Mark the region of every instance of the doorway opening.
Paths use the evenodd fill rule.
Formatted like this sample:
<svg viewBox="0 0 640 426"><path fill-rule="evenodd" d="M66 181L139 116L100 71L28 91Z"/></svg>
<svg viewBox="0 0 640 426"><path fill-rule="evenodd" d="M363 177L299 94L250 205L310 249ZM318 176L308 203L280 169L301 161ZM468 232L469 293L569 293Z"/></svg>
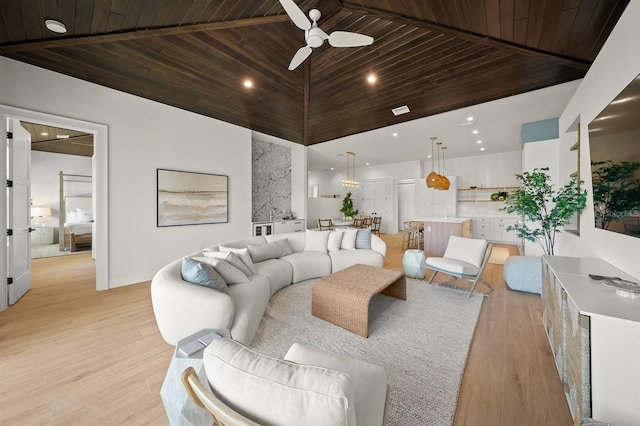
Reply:
<svg viewBox="0 0 640 426"><path fill-rule="evenodd" d="M2 115L2 129L4 133L8 133L9 120L16 120L22 122L28 122L56 128L71 129L91 135L94 145L94 152L91 170L93 202L94 208L92 213L94 218L92 242L96 264L96 290L104 290L109 289L108 263L108 128L104 125L38 112L0 105L0 111ZM7 309L8 303L7 267L5 267L0 277L0 311ZM7 224L7 197L0 197L0 222ZM7 150L3 148L0 152L0 172L3 176L7 176ZM0 244L0 258L8 267L7 252L7 244Z"/></svg>

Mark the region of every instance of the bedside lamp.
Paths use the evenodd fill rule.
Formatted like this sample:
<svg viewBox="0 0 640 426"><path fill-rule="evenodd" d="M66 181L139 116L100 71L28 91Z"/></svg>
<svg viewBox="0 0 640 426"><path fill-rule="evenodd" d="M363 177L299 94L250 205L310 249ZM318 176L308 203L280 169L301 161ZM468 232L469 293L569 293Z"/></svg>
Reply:
<svg viewBox="0 0 640 426"><path fill-rule="evenodd" d="M43 217L50 216L51 216L51 209L48 207L31 207L31 219L36 218L36 223L41 227L46 227L46 222L43 221Z"/></svg>

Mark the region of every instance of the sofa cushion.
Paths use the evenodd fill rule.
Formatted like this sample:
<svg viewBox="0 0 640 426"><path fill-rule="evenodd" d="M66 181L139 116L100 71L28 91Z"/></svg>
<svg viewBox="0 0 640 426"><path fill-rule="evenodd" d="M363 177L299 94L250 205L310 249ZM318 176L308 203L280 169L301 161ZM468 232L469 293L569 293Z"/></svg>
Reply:
<svg viewBox="0 0 640 426"><path fill-rule="evenodd" d="M290 262L279 259L271 259L255 264L258 275L264 276L268 278L270 282L271 292L271 296L279 290L284 287L291 284L293 279L293 268Z"/></svg>
<svg viewBox="0 0 640 426"><path fill-rule="evenodd" d="M355 249L356 238L358 229L349 229L344 231L344 233L341 244L341 249L351 250Z"/></svg>
<svg viewBox="0 0 640 426"><path fill-rule="evenodd" d="M290 246L287 239L283 239L274 241L263 244L247 244L247 247L254 263L258 263L267 260L280 258L284 253L291 254L293 251Z"/></svg>
<svg viewBox="0 0 640 426"><path fill-rule="evenodd" d="M299 364L262 355L230 339L221 339L213 342L206 348L203 355L205 371L213 392L224 402L236 411L260 424L299 425L356 425L353 389L348 374L325 368Z"/></svg>
<svg viewBox="0 0 640 426"><path fill-rule="evenodd" d="M301 364L317 366L343 372L349 375L354 391L355 412L358 425L381 426L386 425L385 410L388 394L388 374L385 368L371 363L340 355L323 351L307 344L294 343L285 355L283 359Z"/></svg>
<svg viewBox="0 0 640 426"><path fill-rule="evenodd" d="M204 257L194 257L195 260L211 265L219 274L223 277L227 284L235 284L249 281L248 277L239 269L234 266L230 263L222 259L202 256Z"/></svg>
<svg viewBox="0 0 640 426"><path fill-rule="evenodd" d="M252 276L254 274L240 258L237 254L231 251L204 251L203 253L205 257L209 257L222 259L226 261L240 270L248 277Z"/></svg>
<svg viewBox="0 0 640 426"><path fill-rule="evenodd" d="M306 239L304 251L307 252L311 251L327 253L328 241L330 231L322 231L306 230Z"/></svg>
<svg viewBox="0 0 640 426"><path fill-rule="evenodd" d="M182 278L187 282L207 287L226 293L228 292L227 284L221 275L210 265L191 258L183 258L182 261L181 270Z"/></svg>
<svg viewBox="0 0 640 426"><path fill-rule="evenodd" d="M340 250L341 244L343 238L344 232L343 230L334 230L329 233L329 235L327 247L329 252L333 251L337 251Z"/></svg>
<svg viewBox="0 0 640 426"><path fill-rule="evenodd" d="M362 249L360 250L341 250L337 252L330 252L329 255L331 258L332 269L331 270L333 273L346 268L355 264L364 264L379 267L384 267L384 257L379 252L372 250L366 250Z"/></svg>
<svg viewBox="0 0 640 426"><path fill-rule="evenodd" d="M265 276L254 275L249 282L230 285L228 294L235 306L235 311L233 323L230 329L232 338L245 344L249 344L253 338L261 321L270 298L270 282Z"/></svg>
<svg viewBox="0 0 640 426"><path fill-rule="evenodd" d="M322 277L328 275L332 272L331 265L331 258L325 253L313 251L306 251L308 252L295 253L281 258L281 260L289 262L291 264L293 271L292 283L297 283L309 279Z"/></svg>
<svg viewBox="0 0 640 426"><path fill-rule="evenodd" d="M371 228L365 228L363 229L358 229L356 234L355 249L362 249L371 250Z"/></svg>
<svg viewBox="0 0 640 426"><path fill-rule="evenodd" d="M264 237L269 242L276 241L287 238L294 253L304 251L306 236L306 232L292 232L294 233L278 234L273 234Z"/></svg>
<svg viewBox="0 0 640 426"><path fill-rule="evenodd" d="M256 272L253 262L247 248L238 249L238 248L227 247L222 245L218 246L219 251L224 252L232 252L238 255L239 257L249 270L251 273L253 276ZM251 275L246 275L249 276Z"/></svg>
<svg viewBox="0 0 640 426"><path fill-rule="evenodd" d="M446 258L438 257L428 257L426 261L427 263L427 267L431 267L436 268L446 273L447 272L460 275L475 275L479 272L479 267L471 263L455 259Z"/></svg>

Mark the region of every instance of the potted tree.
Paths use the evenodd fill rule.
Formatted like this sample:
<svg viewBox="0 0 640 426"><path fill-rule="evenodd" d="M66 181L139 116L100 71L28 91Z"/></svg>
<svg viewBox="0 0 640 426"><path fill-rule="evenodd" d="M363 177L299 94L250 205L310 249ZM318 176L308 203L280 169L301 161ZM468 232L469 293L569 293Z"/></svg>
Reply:
<svg viewBox="0 0 640 426"><path fill-rule="evenodd" d="M504 209L509 213L514 213L540 227L530 227L526 221L519 221L514 225L508 227L507 231L516 231L518 236L532 242L537 242L543 249L545 254L554 255L555 235L559 233L561 228L568 224L573 216L583 210L586 204L587 190L580 190L580 185L584 183L574 178L564 186L555 192L550 181L550 177L546 172L550 169L546 167L515 175L523 186L509 195L505 201L506 205Z"/></svg>
<svg viewBox="0 0 640 426"><path fill-rule="evenodd" d="M352 193L351 192L347 192L343 200L342 207L340 210L343 215L345 219L349 219L354 217L354 216L358 214L358 209L354 210L353 207Z"/></svg>

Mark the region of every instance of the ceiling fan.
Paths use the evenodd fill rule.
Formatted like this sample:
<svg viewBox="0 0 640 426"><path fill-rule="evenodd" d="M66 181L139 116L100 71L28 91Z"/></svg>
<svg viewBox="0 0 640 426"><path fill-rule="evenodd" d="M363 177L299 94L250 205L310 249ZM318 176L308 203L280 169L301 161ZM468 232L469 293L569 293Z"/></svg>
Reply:
<svg viewBox="0 0 640 426"><path fill-rule="evenodd" d="M296 26L305 31L305 40L307 45L299 49L293 57L288 68L290 71L296 68L310 56L313 48L320 47L326 39L332 47L357 47L371 45L375 39L366 35L351 32L339 31L335 31L328 35L316 25L321 16L321 12L316 9L312 9L309 13L310 21L299 7L295 4L293 0L279 0L285 11Z"/></svg>

